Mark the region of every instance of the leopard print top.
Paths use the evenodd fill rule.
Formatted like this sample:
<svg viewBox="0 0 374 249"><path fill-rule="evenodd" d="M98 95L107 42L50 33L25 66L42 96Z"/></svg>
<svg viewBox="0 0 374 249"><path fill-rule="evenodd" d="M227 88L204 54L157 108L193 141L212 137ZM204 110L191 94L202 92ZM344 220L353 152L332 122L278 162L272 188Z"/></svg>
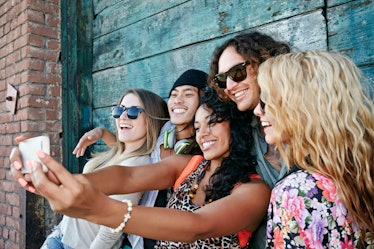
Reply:
<svg viewBox="0 0 374 249"><path fill-rule="evenodd" d="M198 240L192 243L188 243L165 241L158 241L155 248L162 249L178 248L182 249L211 249L226 248L239 249L241 248L238 240L237 234L232 235L214 238L210 238L203 240ZM189 196L190 189L195 180L201 173L204 167L209 161L204 160L200 164L194 172L193 172L182 182L178 188L173 194L168 202L167 207L170 208L192 212L202 207L194 204Z"/></svg>

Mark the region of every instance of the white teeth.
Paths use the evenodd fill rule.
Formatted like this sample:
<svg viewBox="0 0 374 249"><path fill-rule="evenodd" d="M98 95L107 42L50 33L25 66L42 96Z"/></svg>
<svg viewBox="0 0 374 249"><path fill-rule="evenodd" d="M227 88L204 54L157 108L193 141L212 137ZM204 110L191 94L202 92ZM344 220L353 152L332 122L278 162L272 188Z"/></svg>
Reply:
<svg viewBox="0 0 374 249"><path fill-rule="evenodd" d="M121 123L119 124L120 128L132 128L132 125L130 125L125 123Z"/></svg>
<svg viewBox="0 0 374 249"><path fill-rule="evenodd" d="M242 96L249 90L244 90L239 92L238 92L233 95L237 98Z"/></svg>
<svg viewBox="0 0 374 249"><path fill-rule="evenodd" d="M216 142L212 141L208 141L210 142L205 142L202 144L204 149L210 146Z"/></svg>
<svg viewBox="0 0 374 249"><path fill-rule="evenodd" d="M183 113L187 111L184 109L174 109L173 112L176 113Z"/></svg>
<svg viewBox="0 0 374 249"><path fill-rule="evenodd" d="M263 121L262 123L261 121L261 125L264 127L270 126L270 123L268 122Z"/></svg>

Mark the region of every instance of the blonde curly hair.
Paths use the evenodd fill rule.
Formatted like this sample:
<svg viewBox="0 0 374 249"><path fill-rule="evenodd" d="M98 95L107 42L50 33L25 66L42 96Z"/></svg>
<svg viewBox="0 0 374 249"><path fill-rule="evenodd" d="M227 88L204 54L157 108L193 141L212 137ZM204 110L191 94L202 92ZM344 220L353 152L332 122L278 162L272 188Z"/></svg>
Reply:
<svg viewBox="0 0 374 249"><path fill-rule="evenodd" d="M271 58L260 65L258 80L261 91L261 100L266 103L266 111L274 117L275 121L274 131L279 151L288 166L297 165L302 169L320 173L331 178L336 183L338 194L351 216L354 223L362 229L362 235L361 239L365 239L365 234L369 231L373 240L374 232L374 183L374 106L372 101L364 94L361 83L363 79L361 72L351 60L343 55L327 52L309 52L290 53ZM282 143L282 138L285 134L289 139L286 144Z"/></svg>

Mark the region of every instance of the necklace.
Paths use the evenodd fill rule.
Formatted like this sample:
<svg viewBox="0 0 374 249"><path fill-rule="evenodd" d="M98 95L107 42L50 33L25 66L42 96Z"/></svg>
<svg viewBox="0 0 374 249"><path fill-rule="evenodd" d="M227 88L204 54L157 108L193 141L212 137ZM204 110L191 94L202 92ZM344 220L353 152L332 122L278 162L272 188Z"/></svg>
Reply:
<svg viewBox="0 0 374 249"><path fill-rule="evenodd" d="M210 162L206 164L203 169L199 176L197 178L195 182L195 183L192 184L189 194L188 194L191 199L194 199L196 195L196 193L199 187L199 185L204 177L206 173L206 172L210 167Z"/></svg>

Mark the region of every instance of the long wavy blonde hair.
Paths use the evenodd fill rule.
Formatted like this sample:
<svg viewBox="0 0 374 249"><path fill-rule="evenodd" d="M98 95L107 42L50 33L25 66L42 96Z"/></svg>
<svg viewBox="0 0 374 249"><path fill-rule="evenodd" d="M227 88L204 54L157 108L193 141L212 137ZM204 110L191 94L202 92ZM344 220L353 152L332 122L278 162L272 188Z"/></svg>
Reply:
<svg viewBox="0 0 374 249"><path fill-rule="evenodd" d="M93 157L85 164L83 172L86 173L91 172L96 169L111 165L115 165L120 163L124 160L131 157L149 155L153 150L155 146L162 127L169 116L166 102L158 95L150 91L143 89L138 89L129 89L121 98L118 104L120 104L125 96L129 94L133 94L138 97L143 107L146 119L146 140L142 146L132 152L124 154L123 152L125 148L126 144L117 140L116 145L112 147L109 151L93 154Z"/></svg>
<svg viewBox="0 0 374 249"><path fill-rule="evenodd" d="M363 79L360 71L351 60L342 55L326 52L311 52L291 53L271 58L260 65L258 80L261 91L261 98L266 104L266 109L274 118L276 124L274 128L278 149L288 166L297 165L301 168L310 171L320 173L330 178L336 183L337 191L353 220L363 230L361 239L365 239L365 233L370 232L373 240L374 232L374 134L374 106L372 101L364 94L361 83ZM288 137L287 144L282 143L282 137L285 133Z"/></svg>

